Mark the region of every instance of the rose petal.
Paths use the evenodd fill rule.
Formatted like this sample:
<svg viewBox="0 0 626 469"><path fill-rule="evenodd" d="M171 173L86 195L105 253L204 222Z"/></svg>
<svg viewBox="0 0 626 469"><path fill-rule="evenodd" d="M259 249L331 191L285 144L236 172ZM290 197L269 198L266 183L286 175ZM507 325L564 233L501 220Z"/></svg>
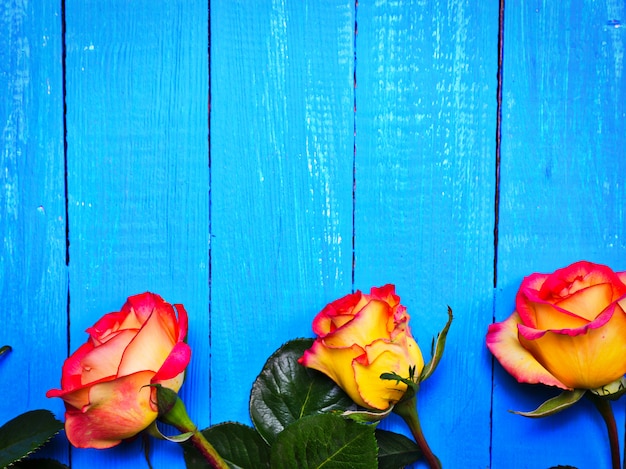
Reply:
<svg viewBox="0 0 626 469"><path fill-rule="evenodd" d="M326 347L321 339L316 339L311 348L305 351L303 356L297 361L305 366L319 371L325 374L334 381L340 387L359 405L365 406L365 402L360 397L354 377L353 370L349 364L358 356L364 354L364 350L355 344L350 347L340 348L332 348Z"/></svg>
<svg viewBox="0 0 626 469"><path fill-rule="evenodd" d="M406 383L380 379L382 373L394 372L402 377L409 378L409 368L415 365L417 374L421 373L424 365L423 359L414 340L410 339L409 341L401 340L397 342L390 342L382 340L378 340L366 347L367 360L357 358L353 361L354 377L358 387L358 392L367 407L382 410L387 409L391 403L399 401L406 391ZM411 356L407 356L408 349Z"/></svg>
<svg viewBox="0 0 626 469"><path fill-rule="evenodd" d="M391 284L388 284L381 287L372 287L370 291L370 295L371 299L377 299L384 302L388 303L391 308L397 307L400 303L400 298L395 292L395 285Z"/></svg>
<svg viewBox="0 0 626 469"><path fill-rule="evenodd" d="M514 312L511 316L504 321L499 323L494 323L489 326L486 338L487 347L500 363L506 371L519 381L517 382L535 384L540 383L565 389L570 388L553 375L536 360L531 353L522 346L518 338L518 325L522 321L518 313Z"/></svg>
<svg viewBox="0 0 626 469"><path fill-rule="evenodd" d="M535 311L536 319L536 325L534 328L543 330L554 329L573 329L585 326L586 324L595 319L595 316L589 320L574 314L558 306L552 305L546 302L541 301L537 302L527 303L528 307ZM595 312L597 315L600 310Z"/></svg>
<svg viewBox="0 0 626 469"><path fill-rule="evenodd" d="M356 305L363 301L363 306L367 302L360 291L356 292L345 296L327 305L321 312L317 314L313 321L313 330L316 335L323 338L329 333L333 332L354 317L353 311Z"/></svg>
<svg viewBox="0 0 626 469"><path fill-rule="evenodd" d="M613 291L613 295L607 304L626 293L626 285L623 285L616 273L606 265L599 264L595 264L585 261L579 261L569 266L555 271L543 285L540 294L543 299L555 302L575 294L580 291L594 285L605 284L611 285ZM597 309L602 311L606 305Z"/></svg>
<svg viewBox="0 0 626 469"><path fill-rule="evenodd" d="M188 328L188 316L186 310L182 304L174 304L175 307L178 313L178 321L175 321L175 327L178 331L177 337L177 341L180 342L184 341L187 334Z"/></svg>
<svg viewBox="0 0 626 469"><path fill-rule="evenodd" d="M107 448L117 445L124 439L132 437L152 423L157 418L157 413L152 409L150 402L151 388L142 386L148 385L154 373L148 372L142 372L120 378L113 381L92 386L89 393L90 404L80 410L69 409L66 413L66 435L73 445L80 448Z"/></svg>
<svg viewBox="0 0 626 469"><path fill-rule="evenodd" d="M140 323L144 324L152 314L153 310L157 310L162 317L162 321L167 325L167 329L171 331L175 331L177 322L175 313L173 307L157 294L147 292L145 293L129 297L127 301L120 311L124 313L130 313L132 311L137 317Z"/></svg>
<svg viewBox="0 0 626 469"><path fill-rule="evenodd" d="M556 303L560 309L569 311L589 321L593 321L599 313L605 309L614 299L613 296L614 290L611 284L597 284L577 291L576 293ZM550 329L559 329L556 327L548 327L540 326L541 328Z"/></svg>
<svg viewBox="0 0 626 469"><path fill-rule="evenodd" d="M160 369L175 345L174 331L166 329L168 320L164 321L164 316L160 314L158 309L155 309L149 317L141 329L127 347L122 357L117 374L119 376L126 376L140 371L149 370L155 373Z"/></svg>
<svg viewBox="0 0 626 469"><path fill-rule="evenodd" d="M191 349L185 342L179 342L174 347L165 361L154 377L151 383L157 383L162 381L171 379L181 374L186 369L191 357ZM179 391L177 387L174 391Z"/></svg>
<svg viewBox="0 0 626 469"><path fill-rule="evenodd" d="M531 327L536 327L537 323L536 311L527 304L530 302L534 302L543 300L539 297L538 293L544 283L549 275L536 273L524 278L516 296L516 310L523 323Z"/></svg>
<svg viewBox="0 0 626 469"><path fill-rule="evenodd" d="M126 349L131 342L137 335L137 331L133 330L125 330L119 332L115 337L99 346L94 348L83 356L80 361L81 371L81 384L83 385L94 382L106 377L117 375L119 366Z"/></svg>
<svg viewBox="0 0 626 469"><path fill-rule="evenodd" d="M534 336L526 331L523 335L521 326L519 340L536 358L539 362L563 383L570 388L593 389L614 381L624 375L626 367L626 316L620 306L612 304L597 320L580 329L560 331L542 331Z"/></svg>
<svg viewBox="0 0 626 469"><path fill-rule="evenodd" d="M134 328L138 330L142 324L135 320L137 319L132 320L130 324L126 324L123 328L122 326L127 320L127 314L119 312L116 312L107 314L100 318L96 324L86 330L95 346L98 346L114 337L122 329Z"/></svg>
<svg viewBox="0 0 626 469"><path fill-rule="evenodd" d="M324 342L327 346L334 347L348 347L354 344L365 346L380 338L389 338L390 332L387 328L388 319L392 312L387 303L377 300L372 300L359 311L352 321L345 324L334 332L329 334L324 338Z"/></svg>
<svg viewBox="0 0 626 469"><path fill-rule="evenodd" d="M83 370L81 362L84 356L90 352L95 348L91 342L87 342L79 347L71 356L66 359L63 365L62 370L61 386L63 390L69 391L82 386L82 372Z"/></svg>

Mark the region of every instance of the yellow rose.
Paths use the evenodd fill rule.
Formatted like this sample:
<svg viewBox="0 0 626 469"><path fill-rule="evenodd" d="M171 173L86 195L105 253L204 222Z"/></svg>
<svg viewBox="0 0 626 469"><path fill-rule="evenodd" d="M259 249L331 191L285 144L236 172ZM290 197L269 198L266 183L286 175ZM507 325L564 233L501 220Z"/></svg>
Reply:
<svg viewBox="0 0 626 469"><path fill-rule="evenodd" d="M489 326L486 341L489 349L507 371L520 382L531 383L541 383L565 389L595 389L617 380L626 374L626 272L616 273L607 266L581 261L549 274L533 274L523 280L516 298L516 310L507 320Z"/></svg>
<svg viewBox="0 0 626 469"><path fill-rule="evenodd" d="M401 399L406 390L406 384L379 378L382 373L393 372L401 376L408 377L410 367L415 367L415 375L419 376L424 366L421 352L408 327L409 316L396 293L394 285L387 285L380 288L372 288L369 295L357 291L327 305L313 320L313 330L318 337L311 348L304 353L299 362L305 366L323 372L332 379L359 405L366 408L384 410Z"/></svg>

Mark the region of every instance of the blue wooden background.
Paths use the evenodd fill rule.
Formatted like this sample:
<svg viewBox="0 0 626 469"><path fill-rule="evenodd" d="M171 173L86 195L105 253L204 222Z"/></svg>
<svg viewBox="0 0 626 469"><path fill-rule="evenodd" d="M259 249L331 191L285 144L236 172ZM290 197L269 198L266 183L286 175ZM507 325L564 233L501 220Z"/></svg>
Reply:
<svg viewBox="0 0 626 469"><path fill-rule="evenodd" d="M446 468L544 468L561 463L586 468L610 467L604 425L586 401L551 419L530 420L508 413L508 409L529 410L556 393L544 388L518 385L489 355L483 342L488 323L509 316L520 280L534 271L548 272L582 258L626 271L626 80L624 66L626 19L623 0L518 1L425 0L266 0L262 1L138 0L0 0L0 295L2 314L0 345L11 344L14 352L0 361L0 423L31 408L49 408L62 418L62 401L45 399L45 391L59 385L62 360L87 339L84 330L106 312L118 310L129 295L151 290L188 308L193 356L182 395L193 418L202 427L232 419L248 423L248 392L266 357L289 338L311 335L310 320L326 303L355 290L393 282L410 313L412 328L427 355L431 338L444 326L448 304L456 311L444 361L419 394L424 433ZM46 452L74 467L147 467L139 440L105 451L71 449L58 437ZM151 451L154 468L183 468L180 450L172 443L156 443ZM623 399L615 404L621 434L625 421ZM397 430L405 428L392 417L384 426Z"/></svg>

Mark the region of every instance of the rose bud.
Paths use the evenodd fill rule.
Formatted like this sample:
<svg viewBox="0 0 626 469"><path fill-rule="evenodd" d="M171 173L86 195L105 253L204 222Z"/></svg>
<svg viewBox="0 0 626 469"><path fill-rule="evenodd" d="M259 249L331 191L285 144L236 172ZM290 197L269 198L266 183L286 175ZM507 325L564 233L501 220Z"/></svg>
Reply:
<svg viewBox="0 0 626 469"><path fill-rule="evenodd" d="M622 377L626 372L626 272L616 273L607 266L581 261L549 274L536 273L524 278L516 297L516 309L506 321L489 325L486 341L489 349L507 371L521 383L541 383L564 389L595 389L608 384Z"/></svg>
<svg viewBox="0 0 626 469"><path fill-rule="evenodd" d="M359 291L348 295L329 304L313 320L313 329L318 338L298 361L305 366L323 372L332 379L360 406L371 409L385 410L402 398L407 388L405 383L380 379L381 374L391 372L408 377L410 368L415 366L415 374L419 376L424 366L421 352L408 327L409 316L402 305L393 285L387 285L380 288L372 288L370 294L364 294Z"/></svg>
<svg viewBox="0 0 626 469"><path fill-rule="evenodd" d="M54 389L47 392L47 397L61 397L65 403L65 428L68 439L74 446L82 448L107 448L117 445L123 440L132 437L147 427L157 418L156 389L150 384L160 384L175 391L180 389L191 354L190 348L184 341L187 331L187 313L182 305L176 305L176 309L156 294L145 293L129 297L121 311L107 314L88 330L89 339L65 361L62 369L61 390Z"/></svg>

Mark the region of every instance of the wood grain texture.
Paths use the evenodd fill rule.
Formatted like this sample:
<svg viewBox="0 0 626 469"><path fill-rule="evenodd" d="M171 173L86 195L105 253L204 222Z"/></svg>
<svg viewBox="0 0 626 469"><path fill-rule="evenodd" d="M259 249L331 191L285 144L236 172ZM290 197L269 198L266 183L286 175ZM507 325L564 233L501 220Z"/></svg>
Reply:
<svg viewBox="0 0 626 469"><path fill-rule="evenodd" d="M419 407L427 440L445 467L483 468L489 465L489 446L475 442L488 440L491 381L488 358L484 348L484 329L492 315L494 173L497 12L496 6L462 1L447 2L398 1L394 2L360 2L358 7L356 123L355 287L368 290L371 285L394 283L411 317L411 327L427 360L430 356L430 341L447 322L446 306L450 305L456 313L444 358L437 372L421 387ZM389 426L396 430L407 431L401 421Z"/></svg>
<svg viewBox="0 0 626 469"><path fill-rule="evenodd" d="M625 20L623 2L597 2L529 2L514 8L507 3L505 22L504 79L499 260L496 316L500 321L512 313L515 293L523 277L533 272L550 272L581 259L607 264L617 270L626 270L624 210L626 203L624 147L626 143L626 82L623 75L624 30L619 24ZM508 413L508 409L530 410L556 393L543 388L519 385L496 364L493 417L493 467L543 468L558 464L569 464L579 467L610 467L604 424L591 405L585 402L555 417L536 420L525 419ZM618 427L623 432L623 403L617 403Z"/></svg>
<svg viewBox="0 0 626 469"><path fill-rule="evenodd" d="M84 330L105 313L119 310L128 296L146 291L158 293L171 303L183 303L189 314L189 343L193 352L186 383L182 389L182 396L194 421L201 427L209 424L209 384L208 249L209 245L208 160L208 13L206 2L185 0L128 2L68 0L65 4L67 32L67 139L70 260L70 316L71 350L75 349L87 339ZM107 451L73 451L73 468L100 466L147 467L138 441ZM179 447L169 443L155 445L152 457L154 467L184 467Z"/></svg>
<svg viewBox="0 0 626 469"><path fill-rule="evenodd" d="M32 408L49 408L62 418L62 401L44 399L45 390L59 385L62 360L87 339L84 330L105 313L120 309L127 296L149 290L186 307L190 316L189 344L194 352L182 396L194 421L202 427L232 419L247 423L249 390L268 355L291 337L312 336L311 321L320 308L353 290L393 283L412 317L411 327L428 359L431 339L445 324L447 304L454 309L455 317L441 368L421 387L419 404L425 435L446 468L545 468L562 463L591 469L609 467L604 425L587 402L554 417L534 421L510 414L509 409L530 410L555 393L545 388L519 385L487 354L484 339L488 323L508 317L521 279L533 272L549 272L583 258L626 271L624 208L626 204L626 80L624 76L625 6L619 0L506 3L505 20L499 218L495 221L496 183L495 155L498 18L498 2L275 0L255 2L182 0L44 0L0 0L0 291L4 313L0 343L14 346L11 354L0 359L0 422ZM90 467L146 467L140 439L108 451L71 450L58 438L47 453L79 469ZM150 454L154 468L185 467L178 447L154 442ZM390 417L382 426L406 433L402 422ZM625 414L621 401L615 407L622 440ZM67 111L67 150L64 156L64 104ZM66 266L66 219L69 227L69 262ZM65 84L63 80L63 19L65 23ZM498 254L496 287L494 291L494 252ZM498 245L494 250L494 224L499 228Z"/></svg>
<svg viewBox="0 0 626 469"><path fill-rule="evenodd" d="M47 390L58 386L60 375L51 372L50 363L62 363L67 351L67 272L65 260L65 220L63 130L63 94L62 90L60 2L45 1L38 5L17 1L0 2L0 123L1 127L0 154L0 294L2 309L2 325L0 329L0 345L10 344L14 350L0 358L0 424L28 410L45 408L61 415L63 407L61 402L51 402L44 397ZM61 440L47 454L63 460L67 460L67 447Z"/></svg>
<svg viewBox="0 0 626 469"><path fill-rule="evenodd" d="M289 339L310 335L313 316L328 302L352 291L353 88L354 4L350 1L272 1L249 7L248 2L216 2L211 9L211 181L211 260L212 415L214 423L231 419L249 422L248 404L249 390L268 356Z"/></svg>

